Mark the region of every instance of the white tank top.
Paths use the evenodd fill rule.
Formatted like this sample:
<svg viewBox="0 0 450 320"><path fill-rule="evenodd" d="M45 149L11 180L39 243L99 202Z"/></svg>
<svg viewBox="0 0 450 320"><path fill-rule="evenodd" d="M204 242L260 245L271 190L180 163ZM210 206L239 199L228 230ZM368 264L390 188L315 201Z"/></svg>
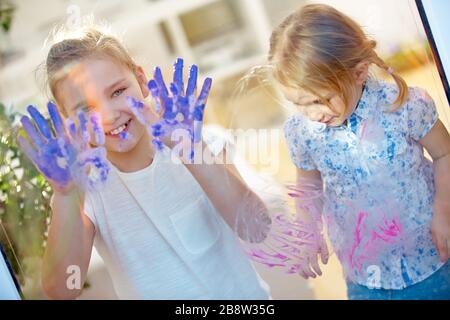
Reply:
<svg viewBox="0 0 450 320"><path fill-rule="evenodd" d="M137 172L124 173L113 167L105 187L99 191L85 193L85 212L96 227L94 245L104 261L112 279L117 296L122 299L264 299L270 298L268 286L259 276L243 251L234 233L217 212L201 187L184 165L173 163L170 158L170 150L166 149L162 152L157 152L151 165Z"/></svg>

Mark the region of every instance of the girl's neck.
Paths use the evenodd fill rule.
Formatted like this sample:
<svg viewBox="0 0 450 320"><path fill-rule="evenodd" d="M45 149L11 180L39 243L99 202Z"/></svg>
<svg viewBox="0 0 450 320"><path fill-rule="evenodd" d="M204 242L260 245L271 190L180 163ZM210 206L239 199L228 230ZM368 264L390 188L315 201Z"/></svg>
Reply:
<svg viewBox="0 0 450 320"><path fill-rule="evenodd" d="M358 86L357 86L356 90L357 94L353 99L352 103L352 107L347 113L344 119L345 119L342 123L342 125L347 126L348 122L348 120L353 113L355 112L359 105L363 95L365 87L365 84L362 85Z"/></svg>
<svg viewBox="0 0 450 320"><path fill-rule="evenodd" d="M356 89L357 94L355 98L355 102L354 104L352 113L355 112L359 105L363 95L365 87L366 86L365 83L361 85L358 85L357 87L357 91Z"/></svg>
<svg viewBox="0 0 450 320"><path fill-rule="evenodd" d="M362 98L364 92L365 86L365 84L361 85L357 85L356 90L357 93L355 97L353 98L351 111L349 112L348 117L354 113L358 107Z"/></svg>
<svg viewBox="0 0 450 320"><path fill-rule="evenodd" d="M145 133L142 137L138 142L135 147L127 152L108 152L107 158L110 162L122 172L133 172L141 170L149 166L153 161L154 154L154 150L151 145L149 136Z"/></svg>

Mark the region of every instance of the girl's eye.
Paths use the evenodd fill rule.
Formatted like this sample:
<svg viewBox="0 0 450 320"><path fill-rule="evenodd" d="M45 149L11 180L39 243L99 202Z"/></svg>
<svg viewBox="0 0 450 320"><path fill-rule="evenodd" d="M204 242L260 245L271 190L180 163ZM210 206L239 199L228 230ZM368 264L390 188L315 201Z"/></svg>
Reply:
<svg viewBox="0 0 450 320"><path fill-rule="evenodd" d="M91 106L87 105L83 105L81 108L82 111L84 112L88 112L92 110L93 108Z"/></svg>
<svg viewBox="0 0 450 320"><path fill-rule="evenodd" d="M115 90L112 95L112 97L116 97L121 95L123 92L124 90L125 92L126 88L122 88Z"/></svg>

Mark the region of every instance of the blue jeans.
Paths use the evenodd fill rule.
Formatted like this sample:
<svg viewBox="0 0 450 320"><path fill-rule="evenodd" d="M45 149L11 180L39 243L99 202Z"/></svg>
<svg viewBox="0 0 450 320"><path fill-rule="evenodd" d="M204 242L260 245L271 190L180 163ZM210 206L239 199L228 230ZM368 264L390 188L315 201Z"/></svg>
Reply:
<svg viewBox="0 0 450 320"><path fill-rule="evenodd" d="M448 262L433 274L431 276L420 282L401 290L371 289L365 286L359 285L349 282L347 282L347 294L349 300L450 300L450 262Z"/></svg>

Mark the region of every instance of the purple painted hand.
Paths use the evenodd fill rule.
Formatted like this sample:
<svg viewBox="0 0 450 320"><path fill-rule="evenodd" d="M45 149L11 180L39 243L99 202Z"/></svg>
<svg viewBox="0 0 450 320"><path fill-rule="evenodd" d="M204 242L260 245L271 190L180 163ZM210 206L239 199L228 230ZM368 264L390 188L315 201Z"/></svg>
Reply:
<svg viewBox="0 0 450 320"><path fill-rule="evenodd" d="M88 188L94 188L100 183L105 182L109 171L109 163L106 159L106 151L103 146L105 139L103 130L100 123L99 115L95 113L90 113L90 122L89 124L84 113L78 113L78 128L70 118L64 123L55 105L49 101L48 108L54 131L44 117L35 107L31 106L27 109L33 120L34 124L28 116L22 116L21 121L29 139L22 136L17 137L19 144L26 154L49 181L53 188L66 191L76 186L84 190ZM90 136L87 125L91 125L94 136L95 147L89 147Z"/></svg>
<svg viewBox="0 0 450 320"><path fill-rule="evenodd" d="M160 114L160 119L155 122L153 118L149 115L149 111L142 102L138 101L131 97L129 99L130 106L139 121L148 127L150 133L153 137L152 143L160 150L163 148L162 138L171 138L172 133L178 129L185 130L189 136L190 140L191 150L190 159L193 159L194 144L201 142L202 138L202 128L205 105L211 88L212 80L206 77L200 93L198 97L196 96L198 69L196 65L191 66L187 87L185 92L183 80L183 61L180 57L174 64L174 70L173 81L170 85L170 94L164 81L160 68L156 67L154 73L154 79L149 81L148 86L155 104L155 109L156 113Z"/></svg>

